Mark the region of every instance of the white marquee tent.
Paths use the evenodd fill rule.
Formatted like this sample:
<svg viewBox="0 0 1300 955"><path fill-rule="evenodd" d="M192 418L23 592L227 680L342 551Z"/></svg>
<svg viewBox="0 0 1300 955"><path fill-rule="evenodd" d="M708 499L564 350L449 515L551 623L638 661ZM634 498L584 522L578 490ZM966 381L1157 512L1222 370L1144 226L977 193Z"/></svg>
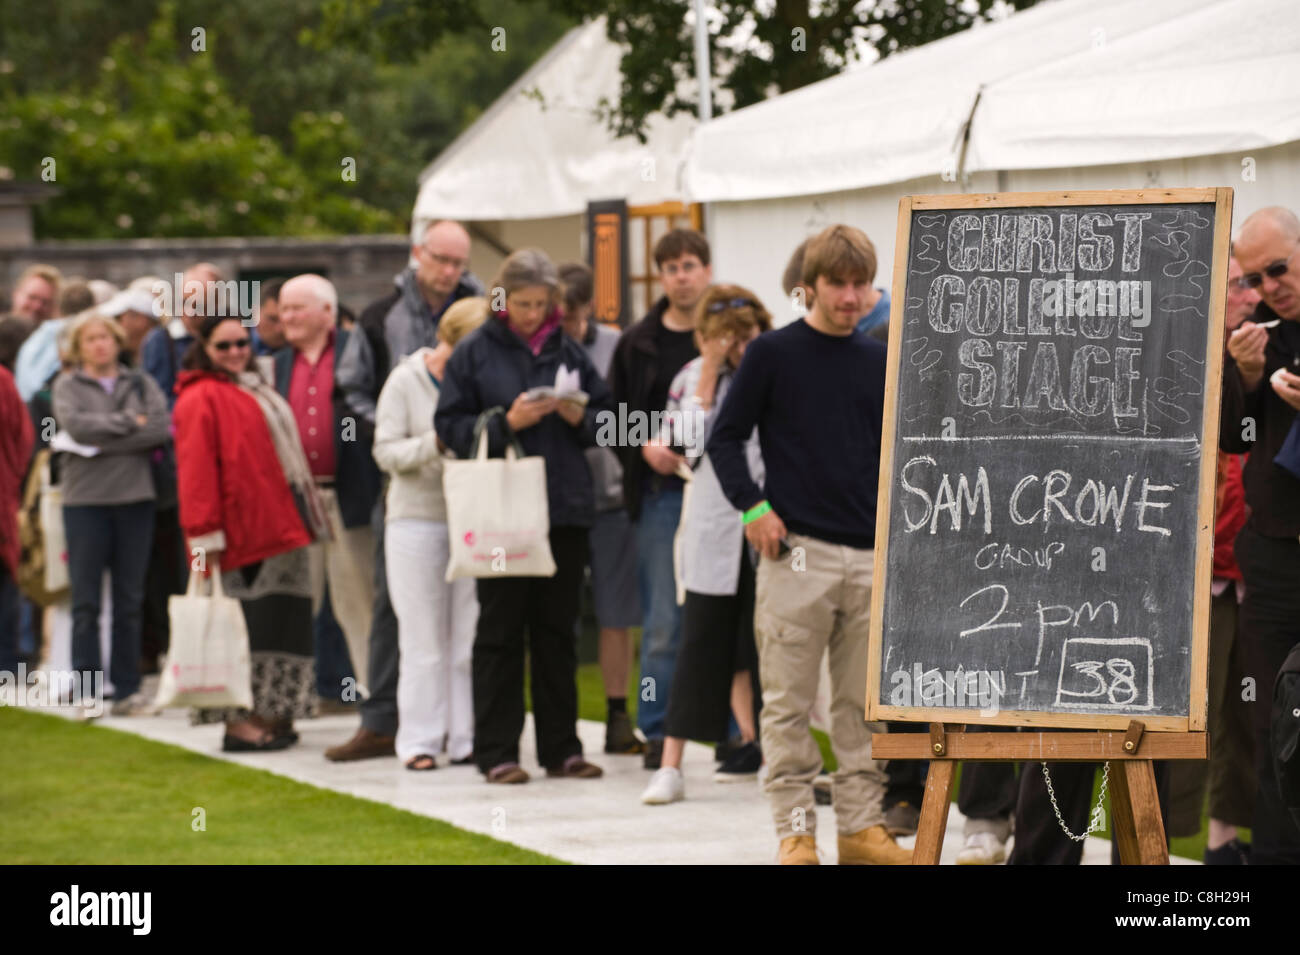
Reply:
<svg viewBox="0 0 1300 955"><path fill-rule="evenodd" d="M688 199L710 203L708 223L717 277L751 286L766 301L780 300L779 278L790 250L804 237L837 220L862 226L878 245L878 285L889 284L899 198L904 194L1229 185L1236 189L1234 220L1270 203L1300 208L1300 11L1292 0L1047 0L1030 9L727 115L695 131L683 175ZM778 321L790 318L790 308L777 308Z"/></svg>
<svg viewBox="0 0 1300 955"><path fill-rule="evenodd" d="M582 217L589 200L624 198L631 204L652 204L682 198L678 177L685 143L696 123L692 116L651 117L646 145L631 137L613 138L597 115L601 101L618 102L621 48L607 39L603 17L571 29L423 171L412 219L417 233L430 219L455 218L472 223L479 236L490 236L507 248L540 244L559 260L579 257ZM485 242L475 242L472 267L486 279L500 258Z"/></svg>

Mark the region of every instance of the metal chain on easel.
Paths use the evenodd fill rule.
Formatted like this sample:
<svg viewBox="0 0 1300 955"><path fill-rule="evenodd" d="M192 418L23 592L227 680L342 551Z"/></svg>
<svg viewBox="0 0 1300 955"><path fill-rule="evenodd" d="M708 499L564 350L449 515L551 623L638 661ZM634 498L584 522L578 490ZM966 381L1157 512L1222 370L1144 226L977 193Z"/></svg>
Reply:
<svg viewBox="0 0 1300 955"><path fill-rule="evenodd" d="M1093 810L1089 827L1083 834L1077 835L1071 832L1062 816L1051 782L1047 762L1042 762L1042 769L1045 782L1051 804L1061 829L1072 841L1083 842L1090 833L1101 831L1105 828L1103 807L1107 792L1109 777L1109 761L1104 764L1103 778L1099 792L1098 804Z"/></svg>

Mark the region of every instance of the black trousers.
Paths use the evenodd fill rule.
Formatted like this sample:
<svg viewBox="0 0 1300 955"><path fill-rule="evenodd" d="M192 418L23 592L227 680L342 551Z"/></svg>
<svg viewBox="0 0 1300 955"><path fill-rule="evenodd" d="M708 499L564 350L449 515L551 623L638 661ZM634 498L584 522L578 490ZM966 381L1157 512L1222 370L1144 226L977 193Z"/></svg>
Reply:
<svg viewBox="0 0 1300 955"><path fill-rule="evenodd" d="M882 809L886 811L904 802L918 809L922 805L929 764L927 760L902 760L894 759L888 761L885 770L886 784L882 802ZM892 733L907 732L928 732L928 723L887 722L888 732Z"/></svg>
<svg viewBox="0 0 1300 955"><path fill-rule="evenodd" d="M958 809L967 819L1010 822L1016 808L1019 787L1016 774L1016 764L1011 762L963 762L961 770L961 777L958 793ZM1014 732L1014 728L1002 726L977 726L968 726L968 731L983 732Z"/></svg>
<svg viewBox="0 0 1300 955"><path fill-rule="evenodd" d="M188 560L179 523L179 513L176 506L156 512L154 529L145 586L144 603L142 609L142 654L149 667L145 672L155 672L157 658L168 651L170 634L168 604L170 596L185 593L188 576Z"/></svg>
<svg viewBox="0 0 1300 955"><path fill-rule="evenodd" d="M720 742L726 739L731 718L730 693L735 673L748 670L755 690L753 719L759 727L761 703L761 684L758 680L758 663L754 632L755 572L743 546L736 594L723 596L700 594L687 589L682 612L682 636L664 723L666 735L683 739Z"/></svg>
<svg viewBox="0 0 1300 955"><path fill-rule="evenodd" d="M477 591L480 608L472 659L472 673L475 719L474 755L479 769L485 773L500 764L519 761L519 741L525 721L524 688L524 658L527 650L538 757L544 767L558 767L569 757L583 753L576 729L578 710L576 679L577 655L575 628L580 606L580 591L588 554L588 528L558 526L550 531L550 545L557 569L553 577L491 577L478 579Z"/></svg>
<svg viewBox="0 0 1300 955"><path fill-rule="evenodd" d="M1247 590L1240 608L1239 635L1245 649L1246 676L1254 681L1255 700L1250 704L1254 718L1257 785L1252 832L1252 864L1300 864L1300 831L1284 805L1279 790L1269 740L1273 686L1284 659L1300 640L1300 540L1262 537L1246 525L1235 542L1235 553Z"/></svg>
<svg viewBox="0 0 1300 955"><path fill-rule="evenodd" d="M962 765L958 797L958 810L967 818L983 820L1010 820L1015 809L1018 789L1015 763L967 762ZM886 787L882 806L886 811L904 801L918 808L922 805L929 764L927 760L890 760L886 768ZM889 722L889 732L928 732L928 724ZM1010 727L986 727L970 726L967 731L1010 731Z"/></svg>
<svg viewBox="0 0 1300 955"><path fill-rule="evenodd" d="M372 530L375 543L374 578L375 591L367 666L369 695L360 705L362 727L379 735L392 736L396 734L398 719L396 696L400 657L399 652L397 619L389 598L384 553L385 493L381 493L372 511Z"/></svg>

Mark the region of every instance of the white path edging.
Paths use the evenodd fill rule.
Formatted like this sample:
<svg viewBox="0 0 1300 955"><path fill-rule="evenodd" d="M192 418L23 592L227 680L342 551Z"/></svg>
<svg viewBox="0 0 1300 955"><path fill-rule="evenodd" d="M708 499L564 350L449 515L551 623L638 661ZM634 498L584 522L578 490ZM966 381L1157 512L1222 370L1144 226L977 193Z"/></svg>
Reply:
<svg viewBox="0 0 1300 955"><path fill-rule="evenodd" d="M648 807L638 799L651 774L642 768L640 757L604 755L604 724L580 720L578 729L588 758L606 769L600 780L548 779L536 762L530 715L521 745L521 760L533 779L523 786L488 786L474 767L443 766L432 772L409 772L394 757L336 764L323 759L323 750L346 740L358 726L355 716L333 716L299 722L300 743L286 751L252 754L226 754L220 750L222 726L190 726L185 711L173 710L156 717L103 717L101 725L324 788L400 808L572 862L586 864L713 864L758 865L775 863L776 845L767 803L757 784L715 784L711 778L715 765L710 747L688 743L683 763L687 800L670 806ZM834 816L830 807L819 807L817 841L824 863L836 859ZM962 843L963 816L952 806L942 862L952 864ZM1084 864L1109 864L1110 842L1090 836L1085 845ZM915 838L899 839L902 845L911 846ZM1174 863L1194 864L1176 857Z"/></svg>

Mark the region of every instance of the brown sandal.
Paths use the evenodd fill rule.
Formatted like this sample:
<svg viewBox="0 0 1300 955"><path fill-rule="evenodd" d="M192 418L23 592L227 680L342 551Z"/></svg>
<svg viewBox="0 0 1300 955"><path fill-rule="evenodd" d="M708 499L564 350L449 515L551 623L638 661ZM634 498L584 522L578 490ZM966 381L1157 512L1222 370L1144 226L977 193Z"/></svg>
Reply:
<svg viewBox="0 0 1300 955"><path fill-rule="evenodd" d="M575 778L592 779L603 776L603 769L586 761L581 755L569 756L560 766L547 768L547 777Z"/></svg>
<svg viewBox="0 0 1300 955"><path fill-rule="evenodd" d="M520 784L527 783L530 777L526 771L516 763L505 763L497 766L490 770L486 775L487 782L501 784Z"/></svg>
<svg viewBox="0 0 1300 955"><path fill-rule="evenodd" d="M425 771L436 770L438 767L435 759L432 755L426 754L419 754L406 761L405 765L406 769L414 771Z"/></svg>

